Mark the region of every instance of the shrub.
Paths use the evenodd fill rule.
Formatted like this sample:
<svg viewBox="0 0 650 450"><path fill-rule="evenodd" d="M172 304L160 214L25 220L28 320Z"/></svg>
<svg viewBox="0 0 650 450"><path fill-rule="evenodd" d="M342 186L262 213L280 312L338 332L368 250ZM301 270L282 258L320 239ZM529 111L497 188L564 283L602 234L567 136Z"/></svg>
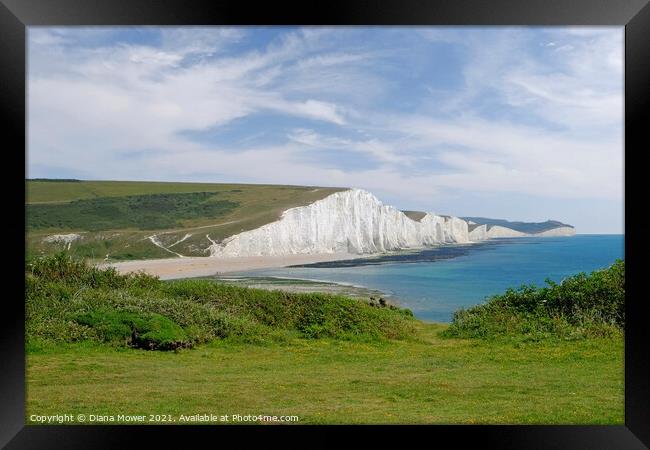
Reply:
<svg viewBox="0 0 650 450"><path fill-rule="evenodd" d="M49 256L38 257L26 262L26 274L44 281L61 282L67 285L73 284L96 288L102 287L109 288L132 287L153 287L158 285L158 278L142 272L128 275L120 275L115 268L111 267L101 269L87 264L82 260L76 259L63 251Z"/></svg>
<svg viewBox="0 0 650 450"><path fill-rule="evenodd" d="M567 278L558 284L546 279L546 287L537 288L533 285L524 285L517 289L509 288L504 294L492 296L483 304L467 309L460 309L454 313L452 324L444 334L448 336L485 338L503 335L525 335L537 338L552 337L576 338L592 336L606 336L621 332L624 328L625 278L624 261L618 260L607 269L595 271L588 275L583 273Z"/></svg>
<svg viewBox="0 0 650 450"><path fill-rule="evenodd" d="M167 350L191 346L185 331L182 328L167 317L154 313L135 313L126 311L102 309L75 315L74 320L78 323L94 329L105 342L122 342L138 348Z"/></svg>
<svg viewBox="0 0 650 450"><path fill-rule="evenodd" d="M70 342L80 340L96 340L159 350L172 349L224 338L231 338L241 341L263 343L298 335L311 338L362 339L402 338L411 334L414 328L412 313L392 306L374 307L365 302L350 298L325 294L299 294L238 287L207 280L181 280L166 282L142 273L121 275L113 269L100 269L87 265L64 254L30 260L26 268L26 319L28 341Z"/></svg>

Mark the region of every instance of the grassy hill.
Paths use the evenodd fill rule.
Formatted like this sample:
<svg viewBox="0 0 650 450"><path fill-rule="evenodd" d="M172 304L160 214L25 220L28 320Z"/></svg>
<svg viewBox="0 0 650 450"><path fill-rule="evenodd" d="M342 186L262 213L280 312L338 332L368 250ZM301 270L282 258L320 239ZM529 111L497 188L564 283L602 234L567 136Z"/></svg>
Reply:
<svg viewBox="0 0 650 450"><path fill-rule="evenodd" d="M501 226L525 233L538 233L561 227L569 227L573 228L573 226L554 220L548 220L544 222L535 223L533 222L528 222L510 221L499 219L494 219L482 217L461 217L465 220L474 222L479 225L486 224L488 229L496 225Z"/></svg>
<svg viewBox="0 0 650 450"><path fill-rule="evenodd" d="M344 188L326 188L306 186L194 183L58 180L36 179L26 181L27 211L27 253L31 256L50 254L66 248L72 255L96 260L114 260L173 257L178 256L206 256L205 250L211 243L240 232L253 229L278 219L283 211L292 207L310 204ZM66 238L54 235L79 235Z"/></svg>
<svg viewBox="0 0 650 450"><path fill-rule="evenodd" d="M456 316L452 326L420 322L409 311L385 304L325 294L293 294L229 286L209 280L188 280L165 282L144 274L118 275L113 269L99 270L61 254L28 262L26 269L26 422L34 423L31 415L77 414L114 415L145 415L148 423L178 423L181 414L297 415L300 423L391 423L622 424L624 420L623 333L583 333L586 312L611 312L619 325L618 309L624 288L622 263L590 276L580 275L561 285L538 291L510 291L479 308ZM534 317L565 318L575 332L565 333L566 328L532 326ZM567 308L566 295L583 298L579 309ZM610 323L609 315L588 314L590 323L597 319ZM525 326L505 326L524 313L526 322L515 321ZM161 415L148 422L150 414Z"/></svg>

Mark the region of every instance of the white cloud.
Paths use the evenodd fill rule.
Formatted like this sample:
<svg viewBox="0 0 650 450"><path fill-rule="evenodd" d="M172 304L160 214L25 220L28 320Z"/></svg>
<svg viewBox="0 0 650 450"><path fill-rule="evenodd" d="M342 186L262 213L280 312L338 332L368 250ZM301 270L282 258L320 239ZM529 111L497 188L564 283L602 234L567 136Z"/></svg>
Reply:
<svg viewBox="0 0 650 450"><path fill-rule="evenodd" d="M39 32L35 41L30 40L30 59L36 65L29 75L29 134L32 158L47 159L39 149L58 148L65 152L80 152L109 153L119 149L147 149L184 151L195 148L197 144L180 138L178 132L185 130L200 130L225 124L235 119L264 110L338 124L345 124L344 111L336 104L311 98L296 100L286 99L282 92L256 86L256 77L283 58L295 54L298 44L289 38L287 46L274 47L265 53L253 52L237 57L225 57L185 66L181 64L187 54L205 50L205 33L201 32L196 46L192 46L191 31L163 30L164 42L171 41L181 33L180 39L160 49L144 45L119 45L94 48L65 48L60 46L61 41L41 38L50 34ZM66 63L60 61L47 69L40 57L51 50L65 56ZM232 39L231 32L224 35Z"/></svg>
<svg viewBox="0 0 650 450"><path fill-rule="evenodd" d="M363 30L320 27L286 31L271 42L247 46L247 51L232 51L233 46L251 42L252 28L161 28L157 40L132 42L113 40L110 28L81 30L29 28L28 132L29 136L28 167L64 167L102 179L148 179L232 181L364 187L390 198L401 198L434 210L437 199L456 193L489 193L561 199L622 200L622 29L537 29L507 28L490 32L484 29L387 29L395 39L402 33L423 37L422 46L412 51L425 52L431 42L452 47L462 60L460 89L424 85L413 109L396 108L403 95L414 95L408 83L389 78L409 71L400 58L404 43L391 49L390 40L377 44L363 37ZM286 131L286 142L264 145L243 135L236 153L226 145L190 140L186 131L217 130L235 120L261 112L300 121ZM345 157L334 169L318 165L319 152L332 149L369 162L367 170L345 166ZM250 129L250 137L261 131Z"/></svg>
<svg viewBox="0 0 650 450"><path fill-rule="evenodd" d="M606 132L620 135L622 129L623 87L622 29L588 30L577 29L562 33L557 31L548 33L563 44L556 48L549 50L544 61L537 61L529 58L512 67L504 77L504 94L511 105L524 107L530 114L535 114L547 121L569 128L577 132L597 133L601 135L601 128Z"/></svg>
<svg viewBox="0 0 650 450"><path fill-rule="evenodd" d="M161 41L161 47L165 49L180 52L185 55L202 54L209 56L221 51L229 45L241 41L246 36L246 29L242 27L197 27L180 28L174 27L164 27L160 29Z"/></svg>
<svg viewBox="0 0 650 450"><path fill-rule="evenodd" d="M410 155L397 152L391 142L375 139L346 139L330 136L324 136L311 130L301 129L296 129L287 136L290 141L320 150L327 149L333 149L362 154L366 155L369 159L378 161L384 164L409 164L414 161Z"/></svg>

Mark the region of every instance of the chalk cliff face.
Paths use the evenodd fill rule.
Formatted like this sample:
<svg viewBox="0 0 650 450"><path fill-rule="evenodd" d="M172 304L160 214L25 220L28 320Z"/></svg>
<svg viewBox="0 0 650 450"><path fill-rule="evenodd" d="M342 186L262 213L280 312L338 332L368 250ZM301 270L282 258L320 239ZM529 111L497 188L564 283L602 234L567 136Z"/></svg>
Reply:
<svg viewBox="0 0 650 450"><path fill-rule="evenodd" d="M497 238L520 237L541 237L564 236L573 236L577 233L574 227L559 227L537 233L523 233L519 231L499 225L493 225L487 232L487 238ZM472 238L472 232L469 233L470 237L473 241L478 239Z"/></svg>
<svg viewBox="0 0 650 450"><path fill-rule="evenodd" d="M487 229L487 225L483 224L484 225L477 225L473 223L470 223L470 227L471 231L469 233L469 239L472 241L480 241L488 239ZM474 226L472 230L471 226Z"/></svg>
<svg viewBox="0 0 650 450"><path fill-rule="evenodd" d="M487 238L500 238L523 237L546 237L569 236L575 235L575 228L568 226L566 226L555 228L541 232L533 233L525 233L502 226L494 225L487 232ZM470 235L470 239L475 240L471 238L471 232Z"/></svg>
<svg viewBox="0 0 650 450"><path fill-rule="evenodd" d="M565 227L560 227L534 234L534 236L545 236L549 237L556 236L571 236L575 235L575 228L571 227L563 226Z"/></svg>
<svg viewBox="0 0 650 450"><path fill-rule="evenodd" d="M213 243L209 248L211 256L227 257L242 256L269 256L293 254L335 253L346 253L363 254L449 243L465 243L470 241L467 222L459 218L428 213L419 221L412 220L399 210L384 204L369 192L357 188L333 194L309 205L290 209L284 212L279 220L256 229L232 236L219 243Z"/></svg>
<svg viewBox="0 0 650 450"><path fill-rule="evenodd" d="M488 238L500 238L519 237L523 237L528 235L528 234L498 225L493 225L495 226L491 226L489 230L487 230L487 234Z"/></svg>

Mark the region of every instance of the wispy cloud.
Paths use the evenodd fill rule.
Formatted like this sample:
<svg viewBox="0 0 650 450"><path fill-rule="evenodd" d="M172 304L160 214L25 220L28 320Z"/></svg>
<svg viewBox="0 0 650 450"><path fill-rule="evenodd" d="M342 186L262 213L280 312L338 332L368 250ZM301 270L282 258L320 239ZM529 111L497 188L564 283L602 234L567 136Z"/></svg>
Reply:
<svg viewBox="0 0 650 450"><path fill-rule="evenodd" d="M436 210L453 197L452 213L472 214L479 196L501 212L508 198L555 199L557 204L603 203L613 218L604 227L620 229L622 220L613 208L622 208L622 124L623 90L622 28L297 28L211 27L101 28L29 28L28 80L28 176L46 176L66 171L103 179L155 179L310 184L364 187L404 206ZM235 134L228 129L231 125L251 116L268 118L250 130L240 126ZM539 215L577 222L581 218L557 217L550 202L545 204ZM191 139L192 133L208 131L215 139ZM510 218L519 218L514 200ZM271 131L276 141L264 141Z"/></svg>

